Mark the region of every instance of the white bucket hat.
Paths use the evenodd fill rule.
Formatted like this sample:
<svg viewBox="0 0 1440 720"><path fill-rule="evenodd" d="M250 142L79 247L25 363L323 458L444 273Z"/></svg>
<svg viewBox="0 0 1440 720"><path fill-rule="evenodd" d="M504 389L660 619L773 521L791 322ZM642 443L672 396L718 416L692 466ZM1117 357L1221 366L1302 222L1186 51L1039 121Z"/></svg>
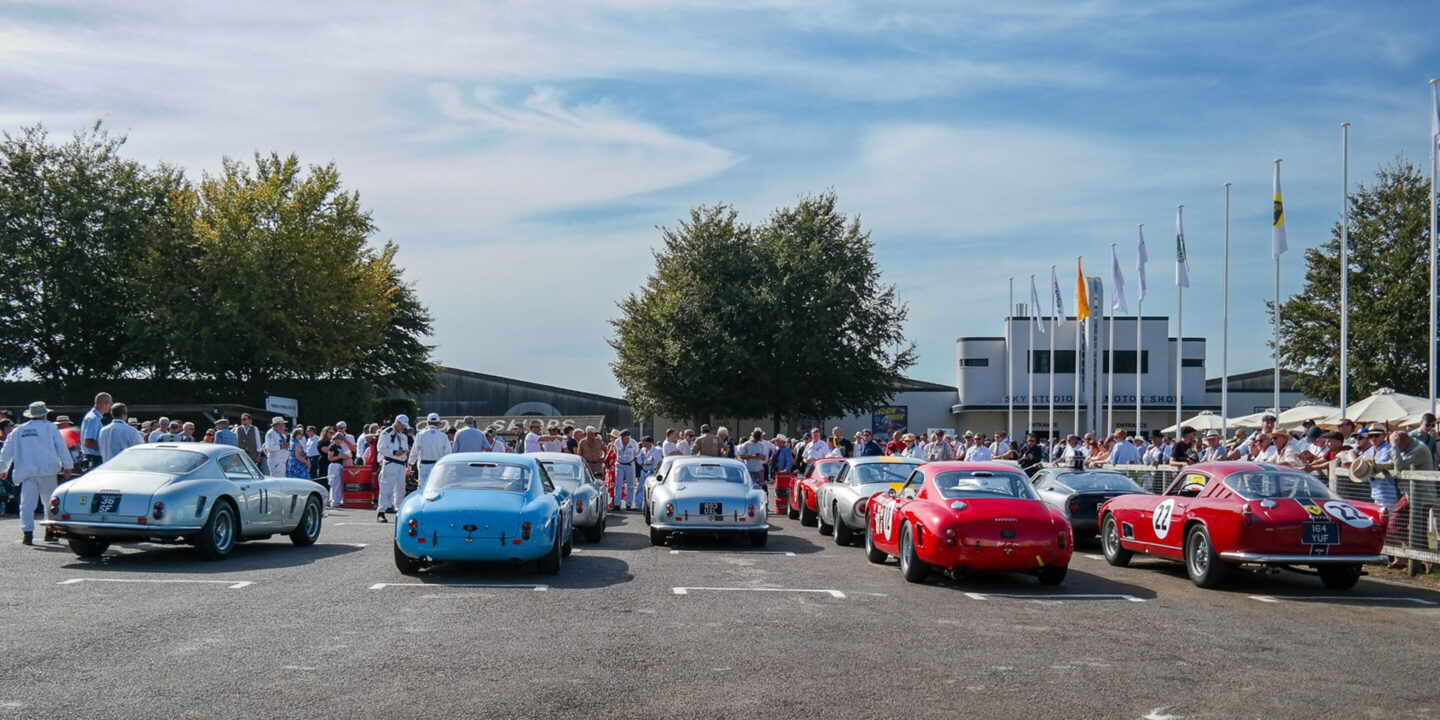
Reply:
<svg viewBox="0 0 1440 720"><path fill-rule="evenodd" d="M50 412L44 401L37 401L30 404L27 409L23 414L24 418L35 419L42 419L48 416Z"/></svg>

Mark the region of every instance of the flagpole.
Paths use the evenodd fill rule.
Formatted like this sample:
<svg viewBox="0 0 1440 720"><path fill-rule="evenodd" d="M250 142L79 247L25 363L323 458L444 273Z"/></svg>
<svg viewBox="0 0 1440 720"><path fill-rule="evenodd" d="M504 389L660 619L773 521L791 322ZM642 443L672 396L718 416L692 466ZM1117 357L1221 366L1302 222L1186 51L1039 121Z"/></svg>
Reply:
<svg viewBox="0 0 1440 720"><path fill-rule="evenodd" d="M1115 303L1112 299L1110 306L1108 332L1107 393L1106 398L1107 416L1106 423L1102 430L1109 432L1114 429L1114 371L1115 367L1114 354L1114 323ZM1117 243L1111 243L1112 253L1112 264L1115 257ZM1114 288L1111 292L1116 292L1119 288Z"/></svg>
<svg viewBox="0 0 1440 720"><path fill-rule="evenodd" d="M1278 255L1274 258L1275 296L1275 303L1273 315L1273 396L1274 412L1278 415L1282 409L1280 403L1280 350L1279 341L1281 316L1280 293L1280 259ZM1284 160L1278 157L1274 162L1278 173L1280 163Z"/></svg>
<svg viewBox="0 0 1440 720"><path fill-rule="evenodd" d="M1228 332L1229 310L1228 302L1229 292L1230 220L1230 193L1231 183L1227 182L1224 186L1225 191L1224 238L1222 296L1222 361L1221 406L1222 438L1228 440L1228 350L1229 336Z"/></svg>
<svg viewBox="0 0 1440 720"><path fill-rule="evenodd" d="M1351 122L1342 122L1342 217L1340 262L1341 268L1340 327L1340 367L1339 390L1340 406L1342 410L1348 407L1348 317L1349 313L1348 262L1348 230L1349 218L1348 195L1348 139Z"/></svg>
<svg viewBox="0 0 1440 720"><path fill-rule="evenodd" d="M1136 396L1135 401L1135 435L1142 438L1142 383L1144 364L1143 344L1142 342L1144 282L1137 256L1137 282L1142 283L1137 291L1135 377ZM1137 225L1137 231L1143 239L1143 223Z"/></svg>
<svg viewBox="0 0 1440 720"><path fill-rule="evenodd" d="M1440 149L1436 148L1440 133L1440 119L1431 119L1438 127L1432 127L1431 148L1432 175L1430 193L1430 278L1429 339L1428 392L1430 400L1430 411L1433 415L1437 412L1436 387L1436 367L1437 361L1436 342L1437 330L1436 326L1437 294L1437 222L1436 177L1440 170L1440 162L1436 162L1440 154ZM1440 78L1431 80L1433 112L1440 116L1440 99L1437 99L1437 84L1440 84Z"/></svg>
<svg viewBox="0 0 1440 720"><path fill-rule="evenodd" d="M1013 438L1014 407L1013 396L1013 333L1011 327L1014 318L1013 285L1014 278L1012 275L1009 279L1009 308L1007 312L1006 333L1007 360L1006 369L1007 417L1007 424L1006 428L1007 438Z"/></svg>
<svg viewBox="0 0 1440 720"><path fill-rule="evenodd" d="M1176 437L1179 438L1180 426L1183 418L1182 403L1183 338L1183 286L1177 281L1177 323L1175 391ZM1177 229L1183 227L1183 204L1177 206Z"/></svg>
<svg viewBox="0 0 1440 720"><path fill-rule="evenodd" d="M1054 405L1055 379L1055 336L1058 332L1059 325L1063 322L1063 317L1056 323L1054 291L1052 287L1052 317L1049 347L1049 384L1048 407L1048 431L1049 437L1046 443L1053 443L1055 431ZM1051 266L1053 281L1056 266ZM1051 445L1047 444L1047 448Z"/></svg>
<svg viewBox="0 0 1440 720"><path fill-rule="evenodd" d="M1027 425L1026 429L1027 434L1034 431L1033 410L1033 336L1035 322L1034 318L1037 308L1031 307L1028 312L1027 333L1027 352L1026 356L1027 366L1027 414L1026 419ZM1032 300L1034 295L1034 275L1030 274L1032 293ZM1013 435L1010 441L1014 442Z"/></svg>
<svg viewBox="0 0 1440 720"><path fill-rule="evenodd" d="M1076 312L1075 344L1074 383L1074 398L1072 424L1072 434L1079 435L1080 423L1081 369L1080 357L1081 349L1081 340L1080 309L1077 305ZM1077 256L1077 266L1081 260L1081 256ZM1083 283L1083 276L1077 279ZM1078 302L1078 289L1077 291L1077 304Z"/></svg>

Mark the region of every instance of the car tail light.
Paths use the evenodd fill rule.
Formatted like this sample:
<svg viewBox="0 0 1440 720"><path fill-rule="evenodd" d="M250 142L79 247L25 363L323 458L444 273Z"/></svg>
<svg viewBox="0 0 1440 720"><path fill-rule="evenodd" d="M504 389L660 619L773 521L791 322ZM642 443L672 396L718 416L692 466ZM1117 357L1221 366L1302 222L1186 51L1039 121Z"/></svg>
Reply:
<svg viewBox="0 0 1440 720"><path fill-rule="evenodd" d="M868 513L868 498L861 498L863 499L857 500L853 508L854 514L859 517L865 517Z"/></svg>
<svg viewBox="0 0 1440 720"><path fill-rule="evenodd" d="M1080 505L1077 503L1070 503L1068 507L1072 514L1080 512Z"/></svg>
<svg viewBox="0 0 1440 720"><path fill-rule="evenodd" d="M62 520L68 520L70 519L70 515L68 514L64 514L60 516Z"/></svg>
<svg viewBox="0 0 1440 720"><path fill-rule="evenodd" d="M159 520L163 518L165 506L163 502L158 501L153 504L152 518Z"/></svg>
<svg viewBox="0 0 1440 720"><path fill-rule="evenodd" d="M584 513L584 505L583 500L576 500L576 513Z"/></svg>
<svg viewBox="0 0 1440 720"><path fill-rule="evenodd" d="M528 521L522 524L521 540L526 540L530 539L532 530L531 522L530 524Z"/></svg>
<svg viewBox="0 0 1440 720"><path fill-rule="evenodd" d="M956 531L952 528L946 530L945 535L945 541L948 546L955 546L958 542L958 536Z"/></svg>
<svg viewBox="0 0 1440 720"><path fill-rule="evenodd" d="M53 516L58 514L59 509L59 502L60 502L58 497L52 497L49 504L49 514Z"/></svg>
<svg viewBox="0 0 1440 720"><path fill-rule="evenodd" d="M147 518L143 516L137 518L137 523L140 524L147 524Z"/></svg>
<svg viewBox="0 0 1440 720"><path fill-rule="evenodd" d="M407 524L409 529L409 535L412 537L416 537L418 533L418 521L412 518Z"/></svg>
<svg viewBox="0 0 1440 720"><path fill-rule="evenodd" d="M673 504L666 504L666 516L674 516L673 509Z"/></svg>
<svg viewBox="0 0 1440 720"><path fill-rule="evenodd" d="M1057 532L1057 547L1064 550L1067 546L1067 534L1064 530Z"/></svg>
<svg viewBox="0 0 1440 720"><path fill-rule="evenodd" d="M755 515L755 507L753 504L748 506L748 516L753 518Z"/></svg>
<svg viewBox="0 0 1440 720"><path fill-rule="evenodd" d="M1383 526L1387 526L1390 518L1390 510L1382 505L1379 515L1379 524Z"/></svg>
<svg viewBox="0 0 1440 720"><path fill-rule="evenodd" d="M1253 517L1253 512L1249 504L1246 503L1241 506L1240 511L1242 523L1242 526L1247 527L1251 526Z"/></svg>

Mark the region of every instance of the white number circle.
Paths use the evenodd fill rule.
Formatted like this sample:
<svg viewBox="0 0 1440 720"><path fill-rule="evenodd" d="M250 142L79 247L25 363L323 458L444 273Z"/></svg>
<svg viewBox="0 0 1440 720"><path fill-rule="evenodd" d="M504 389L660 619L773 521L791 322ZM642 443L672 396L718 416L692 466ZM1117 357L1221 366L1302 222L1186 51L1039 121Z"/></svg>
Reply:
<svg viewBox="0 0 1440 720"><path fill-rule="evenodd" d="M1156 507L1153 518L1153 528L1157 539L1164 539L1168 535L1171 525L1171 521L1173 516L1175 501L1171 499L1162 502Z"/></svg>
<svg viewBox="0 0 1440 720"><path fill-rule="evenodd" d="M1363 513L1353 506L1345 502L1332 500L1324 503L1323 507L1331 516L1355 528L1368 528L1374 523L1369 516Z"/></svg>

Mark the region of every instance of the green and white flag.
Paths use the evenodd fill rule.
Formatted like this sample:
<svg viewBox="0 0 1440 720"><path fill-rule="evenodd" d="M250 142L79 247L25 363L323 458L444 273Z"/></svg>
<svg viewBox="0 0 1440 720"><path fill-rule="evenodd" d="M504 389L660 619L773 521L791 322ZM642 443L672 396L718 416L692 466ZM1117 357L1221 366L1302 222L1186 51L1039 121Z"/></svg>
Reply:
<svg viewBox="0 0 1440 720"><path fill-rule="evenodd" d="M1185 244L1183 225L1183 207L1177 208L1176 227L1176 283L1179 288L1189 288L1189 276L1188 257Z"/></svg>

